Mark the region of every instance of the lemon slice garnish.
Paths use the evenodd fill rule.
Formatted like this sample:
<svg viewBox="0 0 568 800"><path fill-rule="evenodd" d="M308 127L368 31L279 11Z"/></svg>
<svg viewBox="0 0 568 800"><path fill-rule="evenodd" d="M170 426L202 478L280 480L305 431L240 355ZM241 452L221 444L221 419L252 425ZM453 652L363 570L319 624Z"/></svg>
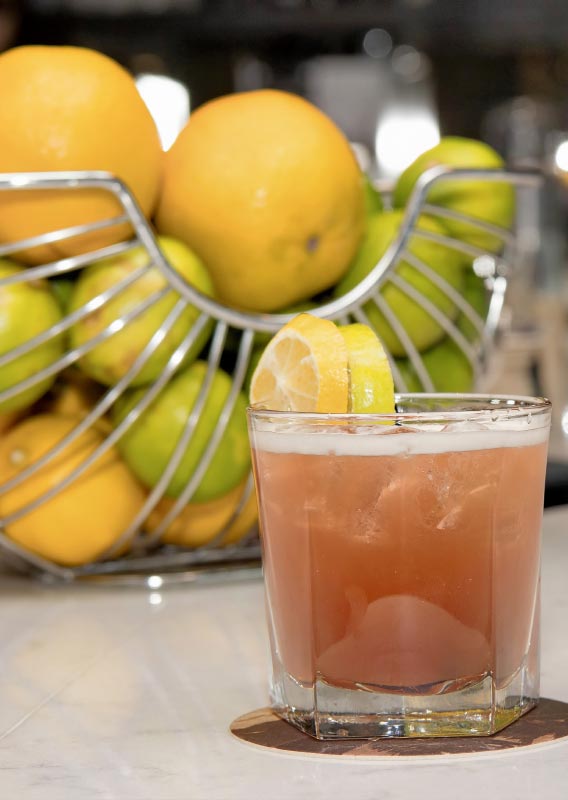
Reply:
<svg viewBox="0 0 568 800"><path fill-rule="evenodd" d="M307 314L301 314L281 328L266 346L251 380L250 399L252 404L261 404L271 410L335 413L348 412L349 399L348 347L344 336L333 322Z"/></svg>
<svg viewBox="0 0 568 800"><path fill-rule="evenodd" d="M395 410L393 379L388 359L381 342L371 328L359 323L338 327L332 322L307 314L301 314L283 327L273 338L264 350L252 378L250 392L251 404L261 404L270 410L301 411L331 413L373 413L392 414Z"/></svg>

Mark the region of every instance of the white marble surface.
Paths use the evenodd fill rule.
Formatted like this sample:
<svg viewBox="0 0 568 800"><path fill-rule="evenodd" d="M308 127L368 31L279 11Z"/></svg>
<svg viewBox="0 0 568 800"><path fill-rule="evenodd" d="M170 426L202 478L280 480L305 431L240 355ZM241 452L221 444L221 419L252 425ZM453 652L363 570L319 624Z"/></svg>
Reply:
<svg viewBox="0 0 568 800"><path fill-rule="evenodd" d="M219 586L170 588L159 595L140 590L88 588L43 588L18 580L1 578L0 589L0 798L26 800L231 800L322 798L468 800L482 797L503 800L565 800L568 796L568 741L509 753L436 759L379 760L345 760L267 753L233 739L227 730L232 719L266 703L267 651L261 583L257 582ZM543 695L568 701L568 509L554 509L545 515L543 574Z"/></svg>

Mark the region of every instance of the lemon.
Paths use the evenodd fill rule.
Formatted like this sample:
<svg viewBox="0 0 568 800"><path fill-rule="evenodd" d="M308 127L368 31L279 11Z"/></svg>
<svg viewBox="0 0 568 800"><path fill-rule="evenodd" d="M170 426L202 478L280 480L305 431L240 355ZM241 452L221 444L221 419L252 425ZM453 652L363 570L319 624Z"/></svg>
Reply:
<svg viewBox="0 0 568 800"><path fill-rule="evenodd" d="M118 442L118 447L124 459L135 475L148 487L155 486L166 468L205 379L208 364L197 361L175 376ZM192 499L195 502L203 502L217 498L237 486L248 472L250 463L246 418L246 399L240 392L221 441ZM166 490L168 497L178 497L190 479L206 448L218 422L221 411L231 389L231 377L219 369L214 374L210 391L191 440ZM131 390L113 408L113 421L117 425L145 394L145 389Z"/></svg>
<svg viewBox="0 0 568 800"><path fill-rule="evenodd" d="M111 448L85 472L60 493L20 518L6 525L5 532L13 540L32 552L60 564L71 566L87 563L97 558L116 541L142 507L145 498L142 489L120 459L115 448ZM0 442L0 482L4 483L43 456L76 426L77 419L51 414L44 414L28 418L6 433ZM0 497L0 515L5 518L61 484L104 440L101 434L91 429L81 434L75 442L20 484Z"/></svg>
<svg viewBox="0 0 568 800"><path fill-rule="evenodd" d="M247 481L246 477L241 484L220 497L203 503L189 502L170 524L162 537L163 542L179 546L192 548L206 545L220 533L229 523L240 503ZM256 518L256 498L253 490L240 512L227 529L221 544L234 543L252 527ZM149 516L145 528L151 533L155 530L176 502L172 498L163 497Z"/></svg>
<svg viewBox="0 0 568 800"><path fill-rule="evenodd" d="M387 356L376 334L367 326L357 323L338 328L334 323L308 314L301 314L282 328L269 343L259 360L252 378L250 392L251 403L264 405L267 409L332 413L394 413L394 395L393 380Z"/></svg>
<svg viewBox="0 0 568 800"><path fill-rule="evenodd" d="M176 236L193 248L210 270L218 296L225 303L245 309L270 312L308 298L332 286L342 276L354 256L365 227L364 179L348 140L335 124L315 106L295 94L270 89L233 94L210 101L197 110L165 156L163 185L156 220L159 232Z"/></svg>
<svg viewBox="0 0 568 800"><path fill-rule="evenodd" d="M48 413L70 417L74 417L79 420L83 420L97 404L101 396L101 388L78 370L73 369L65 372L61 384L56 386L52 396L47 404ZM112 425L104 414L94 424L95 429L104 434L112 432Z"/></svg>
<svg viewBox="0 0 568 800"><path fill-rule="evenodd" d="M11 428L22 418L23 412L19 411L11 411L13 412L0 413L0 435L4 434L7 431Z"/></svg>
<svg viewBox="0 0 568 800"><path fill-rule="evenodd" d="M251 403L263 405L273 410L324 412L346 412L348 408L349 393L348 372L348 354L345 340L333 322L303 313L281 328L268 344L259 360L251 381L250 392Z"/></svg>
<svg viewBox="0 0 568 800"><path fill-rule="evenodd" d="M225 546L236 544L250 532L258 519L258 506L256 493L253 489L237 517L229 526L226 531L221 544Z"/></svg>
<svg viewBox="0 0 568 800"><path fill-rule="evenodd" d="M156 125L138 90L134 80L119 64L101 53L86 48L32 45L13 48L0 55L0 172L56 172L74 170L103 170L115 175L129 187L143 213L150 218L159 194L163 157ZM13 242L63 228L111 219L124 213L114 193L94 188L75 188L63 190L0 192L0 242ZM131 226L122 224L102 228L91 233L68 238L28 250L20 255L27 262L40 264L107 246L131 236Z"/></svg>

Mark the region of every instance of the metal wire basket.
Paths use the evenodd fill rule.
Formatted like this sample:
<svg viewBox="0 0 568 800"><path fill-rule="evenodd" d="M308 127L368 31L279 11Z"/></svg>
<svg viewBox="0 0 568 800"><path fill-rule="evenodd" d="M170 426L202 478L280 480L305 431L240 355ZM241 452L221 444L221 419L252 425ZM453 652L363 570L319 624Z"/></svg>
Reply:
<svg viewBox="0 0 568 800"><path fill-rule="evenodd" d="M66 316L58 324L0 356L0 368L58 336L120 294L154 266L164 274L168 284L80 347L67 350L57 361L0 394L0 403L76 363L84 354L117 333L165 296L175 293L176 303L125 375L103 394L95 406L57 445L15 477L0 486L0 496L20 484L73 443L83 433L98 422L128 388L189 303L199 309L199 317L169 359L158 379L146 387L143 396L97 448L58 485L0 521L0 551L14 566L53 580L147 580L150 587L174 575L176 580L231 573L238 566L242 576L258 566L259 548L255 530L237 545L220 548L225 532L255 489L250 475L237 506L225 528L208 545L189 550L159 545L163 533L191 499L215 453L244 382L256 337L276 332L293 315L247 313L221 304L194 289L165 260L150 226L126 186L109 174L98 172L24 173L0 175L0 192L57 191L95 189L112 194L123 210L119 217L49 232L26 240L0 245L0 257L45 244L52 243L128 222L133 230L132 238L97 250L34 267L0 279L0 289L10 284L60 276L79 271L86 266L143 246L150 262ZM542 181L537 171L473 170L436 167L421 176L407 205L401 231L372 271L347 294L319 305L310 313L343 323L354 321L368 323L365 307L370 302L377 307L401 343L424 391L434 391L432 380L411 337L382 296L380 289L389 282L419 305L440 326L465 355L473 370L477 387L484 372L496 332L515 255L515 233L427 202L428 191L437 181L508 181L514 188L535 187ZM97 561L82 567L65 568L23 549L3 532L6 525L24 516L68 487L124 435L176 373L185 356L211 321L215 323L209 348L206 377L167 466L154 488L149 491L144 505L112 547ZM179 498L151 534L144 532L145 521L161 498L190 443L229 337L239 341L231 388L206 449ZM411 236L430 240L467 255L484 279L490 301L485 318L451 285L408 249ZM448 236L422 230L416 226L421 213L471 224L499 239L504 245L498 256ZM403 259L447 296L479 334L475 344L436 305L395 271ZM409 389L395 359L390 359L398 392ZM132 543L127 556L117 557L126 542Z"/></svg>

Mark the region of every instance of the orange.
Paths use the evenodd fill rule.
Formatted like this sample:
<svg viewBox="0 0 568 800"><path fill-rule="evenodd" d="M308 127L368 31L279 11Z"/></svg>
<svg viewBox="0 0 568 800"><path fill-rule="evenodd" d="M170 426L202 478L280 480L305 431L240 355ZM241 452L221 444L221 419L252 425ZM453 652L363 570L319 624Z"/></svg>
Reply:
<svg viewBox="0 0 568 800"><path fill-rule="evenodd" d="M156 218L159 231L183 239L203 260L212 275L218 297L228 304L251 310L272 311L306 299L334 285L345 272L358 247L365 225L365 194L363 177L347 139L331 120L312 104L293 94L269 89L230 95L211 101L196 111L164 159L164 181Z"/></svg>
<svg viewBox="0 0 568 800"><path fill-rule="evenodd" d="M70 566L83 564L97 558L116 541L142 507L146 495L119 458L116 450L112 448L59 494L18 519L5 525L5 533L24 548L56 563ZM2 484L36 461L75 427L77 419L51 414L43 414L25 420L5 434L0 442L0 480ZM89 456L104 439L100 433L91 429L84 433L58 456L21 483L0 497L0 514L3 518L15 512L56 486Z"/></svg>
<svg viewBox="0 0 568 800"><path fill-rule="evenodd" d="M121 178L133 192L144 214L148 216L152 213L158 194L163 155L156 126L130 75L112 59L92 50L74 47L22 46L5 52L0 58L0 172L83 170L105 170ZM110 195L99 190L86 190L45 192L31 191L0 193L0 242L11 242L53 230L112 217L121 213L120 204ZM30 263L46 262L108 245L127 237L130 229L124 225L29 250L19 256Z"/></svg>
<svg viewBox="0 0 568 800"><path fill-rule="evenodd" d="M346 341L334 323L308 314L301 314L281 328L268 344L261 357L252 378L250 392L251 404L261 404L272 410L346 413L349 409L349 390L348 351Z"/></svg>
<svg viewBox="0 0 568 800"><path fill-rule="evenodd" d="M241 484L220 497L210 501L201 503L188 503L176 518L171 522L162 538L163 542L184 547L197 547L208 544L212 540L228 525L240 502L247 482L246 478ZM236 542L250 530L257 517L256 495L253 490L240 512L227 529L220 544L223 545ZM154 531L176 502L170 498L163 497L148 518L146 528L150 533Z"/></svg>

